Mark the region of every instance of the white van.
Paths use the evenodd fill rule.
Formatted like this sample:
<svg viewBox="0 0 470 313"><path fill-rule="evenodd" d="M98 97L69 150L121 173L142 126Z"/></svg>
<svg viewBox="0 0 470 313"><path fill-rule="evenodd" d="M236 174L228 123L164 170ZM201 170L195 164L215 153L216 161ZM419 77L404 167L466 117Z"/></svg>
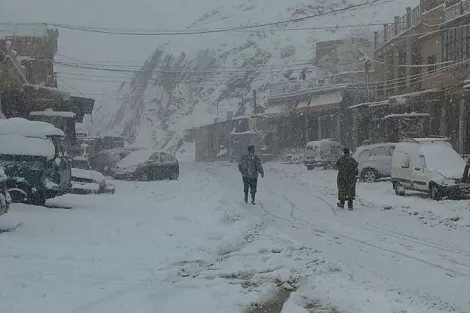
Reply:
<svg viewBox="0 0 470 313"><path fill-rule="evenodd" d="M339 143L333 140L329 139L324 139L324 140L308 142L305 148L304 159L304 163L308 170L313 170L316 166L320 166L325 169L334 167L339 158L343 155L343 146Z"/></svg>
<svg viewBox="0 0 470 313"><path fill-rule="evenodd" d="M416 138L400 141L396 146L392 159L392 163L391 176L394 189L397 195L404 195L407 190L412 190L425 192L429 193L430 198L438 200L445 196L456 196L468 192L470 185L466 184L461 184L461 180L464 170L466 164L462 157L453 149L447 138Z"/></svg>

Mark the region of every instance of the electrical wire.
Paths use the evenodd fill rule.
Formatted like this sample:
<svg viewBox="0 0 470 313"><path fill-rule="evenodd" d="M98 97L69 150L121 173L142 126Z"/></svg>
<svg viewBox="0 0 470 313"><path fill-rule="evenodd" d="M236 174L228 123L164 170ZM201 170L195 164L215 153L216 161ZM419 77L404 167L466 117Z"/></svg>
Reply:
<svg viewBox="0 0 470 313"><path fill-rule="evenodd" d="M205 34L237 31L261 28L269 26L275 26L283 24L299 22L322 16L340 13L380 3L381 2L390 2L394 0L370 0L357 4L320 13L305 16L296 18L278 21L256 24L215 29L184 31L174 31L154 32L128 31L103 27L97 28L64 24L50 23L49 25L59 28L62 28L72 30L99 33L105 34L122 35L145 36L165 36Z"/></svg>

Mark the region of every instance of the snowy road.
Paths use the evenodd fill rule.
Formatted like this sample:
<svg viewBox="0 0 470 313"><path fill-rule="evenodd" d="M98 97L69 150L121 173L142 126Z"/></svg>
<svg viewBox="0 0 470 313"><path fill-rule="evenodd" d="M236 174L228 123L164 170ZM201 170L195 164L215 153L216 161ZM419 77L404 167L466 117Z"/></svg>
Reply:
<svg viewBox="0 0 470 313"><path fill-rule="evenodd" d="M22 224L13 232L0 233L0 312L23 313L34 311L38 313L203 312L245 312L250 305L274 294L278 286L298 288L284 305L284 313L310 312L314 302L319 300L326 308L330 304L346 313L373 312L470 312L468 292L470 285L470 215L468 201L443 201L438 203L415 196L401 198L394 195L388 182L358 186L359 201L354 212L336 209L334 173L329 171L306 172L303 166L267 164L267 177L260 181L259 206L241 204L241 180L233 164L188 164L183 166L179 182L155 182L149 183L117 182L117 193L113 195L81 196L68 195L52 202L59 205L72 206L70 210L14 205L8 215L0 218L0 226Z"/></svg>

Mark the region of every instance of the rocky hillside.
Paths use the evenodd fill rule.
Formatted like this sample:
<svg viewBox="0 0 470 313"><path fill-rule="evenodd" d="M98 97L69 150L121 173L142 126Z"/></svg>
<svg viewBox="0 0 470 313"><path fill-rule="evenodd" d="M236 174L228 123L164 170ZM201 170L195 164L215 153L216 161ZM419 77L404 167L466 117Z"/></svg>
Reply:
<svg viewBox="0 0 470 313"><path fill-rule="evenodd" d="M416 1L404 0L380 1L369 6L332 15L327 15L295 23L284 24L256 30L194 35L159 37L156 41L156 49L132 80L122 83L118 93L118 103L99 103L94 114L94 129L99 129L101 134L124 135L129 142L174 151L183 143L185 130L200 125L210 123L218 116L225 118L227 112L232 111L238 116L252 111L252 90L257 89L258 103L262 106L266 104L270 84L284 82L298 78L303 69L308 69L307 75L312 77L319 75L313 63L316 41L339 39L359 33L371 35L378 27L313 29L307 30L301 28L391 22L394 15L403 15L407 6L417 5ZM349 4L344 0L293 0L289 1L275 0L252 0L235 2L215 8L190 24L187 29L214 29L289 19L316 14L345 7ZM364 0L353 0L351 4L359 3Z"/></svg>

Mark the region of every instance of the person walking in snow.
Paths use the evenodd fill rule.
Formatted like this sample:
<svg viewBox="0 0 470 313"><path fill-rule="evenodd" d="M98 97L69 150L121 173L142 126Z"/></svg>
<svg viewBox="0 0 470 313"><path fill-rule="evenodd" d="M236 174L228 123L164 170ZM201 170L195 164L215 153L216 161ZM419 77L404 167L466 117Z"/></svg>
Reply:
<svg viewBox="0 0 470 313"><path fill-rule="evenodd" d="M337 204L339 208L344 208L345 202L348 201L348 206L349 210L353 210L353 200L355 199L356 191L356 183L358 172L358 162L351 156L348 147L343 150L343 155L337 162L338 173L337 177L338 197L339 202Z"/></svg>
<svg viewBox="0 0 470 313"><path fill-rule="evenodd" d="M245 203L248 203L248 194L250 191L251 195L252 204L255 205L255 198L257 190L258 174L261 174L262 177L264 177L264 170L261 163L261 159L255 154L255 147L251 144L248 148L248 153L242 156L238 165L238 168L241 174L243 179L244 189L244 199Z"/></svg>

